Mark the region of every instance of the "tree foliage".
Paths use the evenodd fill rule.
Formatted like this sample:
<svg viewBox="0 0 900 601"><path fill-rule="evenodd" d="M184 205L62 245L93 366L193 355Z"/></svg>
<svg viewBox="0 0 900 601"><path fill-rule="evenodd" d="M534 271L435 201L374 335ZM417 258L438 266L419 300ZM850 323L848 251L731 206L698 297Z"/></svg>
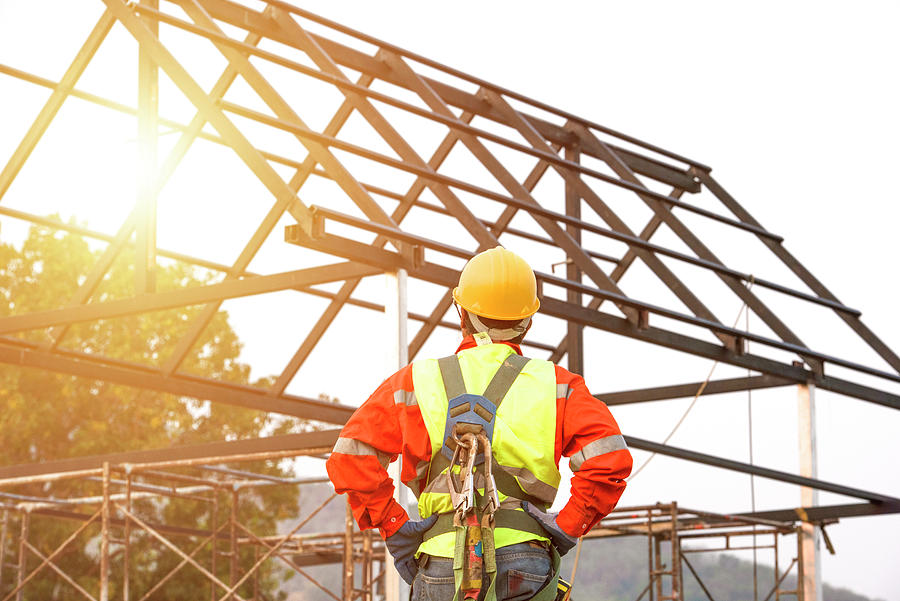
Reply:
<svg viewBox="0 0 900 601"><path fill-rule="evenodd" d="M300 422L249 410L40 370L0 364L0 398L4 399L0 420L0 460L4 466L66 458L278 434L305 428ZM84 281L102 253L80 236L34 225L21 246L0 243L0 317L62 307ZM141 365L163 366L202 308L189 307L76 324L64 332L57 349L89 354ZM250 367L238 361L241 345L224 311L216 312L179 369L194 375L244 384L249 383ZM219 493L219 515L213 517L210 502L162 497L134 504L142 520L207 530L215 520L221 525L229 517L231 494ZM238 519L258 535L274 534L277 522L296 515L297 487L275 486L239 495ZM132 591L144 591L181 561L176 555L139 532L132 537ZM92 527L62 554L56 563L88 590L96 590L99 575L97 529ZM133 254L123 251L95 290L91 303L132 296L134 283ZM208 284L218 277L181 263L160 264L156 283L159 292ZM15 494L65 499L98 494L100 486L96 481L68 480L17 487ZM34 515L31 519L30 542L46 555L81 524ZM191 567L183 569L154 597L175 600L210 596L207 580ZM76 599L81 595L47 569L27 587L26 599ZM49 345L62 330L57 328L19 333L18 338L28 344ZM232 467L280 476L292 476L277 462L260 462ZM263 592L275 590L284 574L270 561L259 582ZM184 537L173 539L184 550L192 550L200 539ZM227 582L228 559L219 559L218 576ZM91 514L97 507L84 505L64 509ZM208 546L196 556L202 564L209 566ZM242 550L241 564L252 562L253 549ZM122 577L114 567L111 595ZM17 527L17 512L10 512L9 530ZM7 543L5 557L16 557L16 549ZM112 546L116 558L121 558L122 545ZM28 565L39 563L32 553ZM4 595L11 578L4 578Z"/></svg>

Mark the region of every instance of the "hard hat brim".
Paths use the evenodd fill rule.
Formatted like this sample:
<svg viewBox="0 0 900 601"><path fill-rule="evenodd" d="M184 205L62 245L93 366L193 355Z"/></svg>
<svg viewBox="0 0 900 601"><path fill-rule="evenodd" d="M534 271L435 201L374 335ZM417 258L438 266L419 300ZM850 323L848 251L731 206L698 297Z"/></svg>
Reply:
<svg viewBox="0 0 900 601"><path fill-rule="evenodd" d="M452 294L453 300L461 307L474 314L485 318L511 321L524 319L533 315L540 309L540 300L536 297L532 307L523 307L523 311L513 314L506 314L502 315L483 310L482 308L471 302L466 302L461 299L460 291L460 287L458 286L453 289Z"/></svg>

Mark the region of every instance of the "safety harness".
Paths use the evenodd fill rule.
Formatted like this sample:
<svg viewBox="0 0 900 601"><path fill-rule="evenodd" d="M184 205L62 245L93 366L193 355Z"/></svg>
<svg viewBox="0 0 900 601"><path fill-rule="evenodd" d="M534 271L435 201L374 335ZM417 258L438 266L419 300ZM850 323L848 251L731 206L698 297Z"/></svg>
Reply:
<svg viewBox="0 0 900 601"><path fill-rule="evenodd" d="M424 534L424 540L450 532L456 533L453 567L456 591L452 601L479 599L485 575L491 580L483 601L496 601L496 578L497 570L494 537L494 528L510 528L550 538L539 523L523 511L501 508L498 492L516 500L527 500L542 508L545 504L525 493L514 477L503 469L492 455L491 444L498 408L529 359L514 353L508 355L481 395L469 393L466 388L458 358L455 354L437 361L448 400L448 410L441 453L432 460L429 472L429 482L443 475L447 478L451 500L454 510L440 515L435 525ZM531 601L551 601L557 597L560 557L551 543L552 575L547 584L533 597ZM479 494L474 478L477 473L483 476L483 494Z"/></svg>

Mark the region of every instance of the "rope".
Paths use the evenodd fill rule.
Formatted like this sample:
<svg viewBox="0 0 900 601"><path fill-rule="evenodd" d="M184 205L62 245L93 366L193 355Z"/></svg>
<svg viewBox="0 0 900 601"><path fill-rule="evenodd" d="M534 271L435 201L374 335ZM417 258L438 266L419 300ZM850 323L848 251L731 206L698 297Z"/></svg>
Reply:
<svg viewBox="0 0 900 601"><path fill-rule="evenodd" d="M672 429L661 444L667 444L680 427L696 404L709 383L715 370L720 361L715 361L712 365L706 378L698 389L690 404ZM658 453L653 452L642 464L639 468L632 473L625 481L631 482L650 462ZM733 323L732 328L736 327L748 306L745 302L740 309ZM751 274L747 288L748 292L754 284L754 278Z"/></svg>
<svg viewBox="0 0 900 601"><path fill-rule="evenodd" d="M710 381L719 361L715 361L712 366L706 378L694 396L689 406L664 440L662 444L667 444L687 417L706 388ZM582 546L583 538L578 538L575 557L571 574L570 583L574 586ZM629 482L642 471L657 454L654 452L645 460L643 464L625 480ZM758 599L756 592L756 542L754 533L754 601ZM740 309L731 328L736 327L748 306L745 301ZM751 498L753 510L755 513L755 490L753 477L751 473ZM752 451L752 418L751 416L750 454L750 463L753 464ZM754 277L751 273L747 288L748 293L754 283ZM749 311L746 312L745 331L749 332ZM748 390L748 404L750 400L750 390ZM750 372L748 368L748 377Z"/></svg>
<svg viewBox="0 0 900 601"><path fill-rule="evenodd" d="M583 537L579 537L576 548L576 552L570 579L570 583L574 586L575 582L575 578L579 562L581 550L582 549Z"/></svg>

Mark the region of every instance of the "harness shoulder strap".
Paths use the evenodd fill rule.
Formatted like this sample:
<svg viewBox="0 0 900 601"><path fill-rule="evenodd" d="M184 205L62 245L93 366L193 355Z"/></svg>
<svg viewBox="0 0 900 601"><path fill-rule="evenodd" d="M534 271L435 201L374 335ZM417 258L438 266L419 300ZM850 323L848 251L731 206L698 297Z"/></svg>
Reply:
<svg viewBox="0 0 900 601"><path fill-rule="evenodd" d="M484 391L483 396L499 407L508 392L521 371L530 360L516 353L510 353L505 359Z"/></svg>
<svg viewBox="0 0 900 601"><path fill-rule="evenodd" d="M515 353L511 353L505 359L492 378L482 395L497 406L501 403L521 371L530 359ZM461 369L458 356L454 354L437 360L448 400L468 392L466 388Z"/></svg>
<svg viewBox="0 0 900 601"><path fill-rule="evenodd" d="M452 399L467 392L457 354L439 359L438 364L448 400Z"/></svg>

